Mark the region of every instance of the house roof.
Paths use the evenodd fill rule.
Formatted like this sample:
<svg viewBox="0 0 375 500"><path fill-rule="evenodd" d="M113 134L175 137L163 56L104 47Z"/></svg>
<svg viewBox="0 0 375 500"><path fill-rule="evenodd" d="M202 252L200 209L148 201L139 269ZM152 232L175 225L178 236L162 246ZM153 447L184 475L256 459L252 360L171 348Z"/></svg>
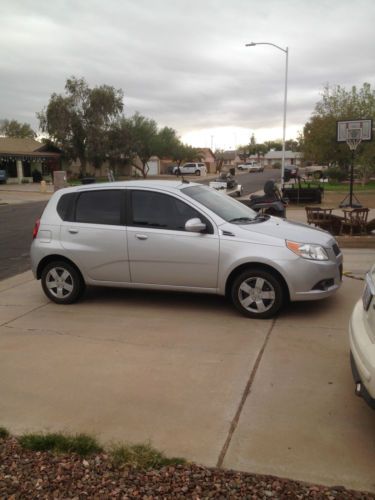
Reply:
<svg viewBox="0 0 375 500"><path fill-rule="evenodd" d="M214 158L215 158L215 155L211 149L212 148L199 148L198 150L203 153L210 155Z"/></svg>
<svg viewBox="0 0 375 500"><path fill-rule="evenodd" d="M50 148L44 144L40 142L30 138L21 139L21 138L0 137L0 154L19 156L25 155L38 157L39 156L57 156L61 155L57 151Z"/></svg>
<svg viewBox="0 0 375 500"><path fill-rule="evenodd" d="M237 155L237 151L235 150L228 150L217 154L218 157L225 160L233 160L235 159Z"/></svg>
<svg viewBox="0 0 375 500"><path fill-rule="evenodd" d="M265 157L263 158L272 160L273 159L281 159L282 157L282 151L270 151L263 156ZM302 157L302 154L298 152L286 151L285 152L285 158L288 159L294 159Z"/></svg>

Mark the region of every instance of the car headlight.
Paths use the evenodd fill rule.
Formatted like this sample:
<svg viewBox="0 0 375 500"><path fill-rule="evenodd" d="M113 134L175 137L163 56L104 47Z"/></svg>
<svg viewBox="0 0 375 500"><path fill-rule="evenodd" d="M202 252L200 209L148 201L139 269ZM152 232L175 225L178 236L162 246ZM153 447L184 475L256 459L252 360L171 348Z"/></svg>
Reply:
<svg viewBox="0 0 375 500"><path fill-rule="evenodd" d="M318 261L328 260L328 256L326 250L322 246L314 244L304 243L300 243L286 240L286 246L293 252L303 258L311 260L320 260Z"/></svg>

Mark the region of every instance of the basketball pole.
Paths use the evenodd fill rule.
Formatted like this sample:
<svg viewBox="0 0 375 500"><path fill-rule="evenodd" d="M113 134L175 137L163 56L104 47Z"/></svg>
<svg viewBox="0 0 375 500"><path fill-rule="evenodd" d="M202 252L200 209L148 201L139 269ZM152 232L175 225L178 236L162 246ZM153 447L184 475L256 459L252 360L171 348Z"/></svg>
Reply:
<svg viewBox="0 0 375 500"><path fill-rule="evenodd" d="M351 149L351 156L350 175L349 194L345 196L343 200L339 205L340 208L344 208L348 207L353 208L362 208L362 205L354 194L354 164L356 147L355 149ZM353 202L353 197L357 203L353 204ZM349 201L347 204L346 201L349 197Z"/></svg>
<svg viewBox="0 0 375 500"><path fill-rule="evenodd" d="M350 183L350 188L349 205L352 209L353 201L353 193L354 175L354 160L355 152L354 148L351 152L351 164Z"/></svg>

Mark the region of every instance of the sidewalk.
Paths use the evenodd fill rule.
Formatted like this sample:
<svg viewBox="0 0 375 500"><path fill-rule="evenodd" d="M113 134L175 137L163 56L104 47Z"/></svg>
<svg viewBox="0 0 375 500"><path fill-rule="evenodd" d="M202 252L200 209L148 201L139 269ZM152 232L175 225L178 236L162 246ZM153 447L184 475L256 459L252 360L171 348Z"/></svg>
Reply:
<svg viewBox="0 0 375 500"><path fill-rule="evenodd" d="M0 205L7 204L13 204L26 203L36 201L48 201L54 191L54 187L51 183L46 185L46 192L41 192L41 185L38 183L29 183L27 184L10 184L0 185Z"/></svg>

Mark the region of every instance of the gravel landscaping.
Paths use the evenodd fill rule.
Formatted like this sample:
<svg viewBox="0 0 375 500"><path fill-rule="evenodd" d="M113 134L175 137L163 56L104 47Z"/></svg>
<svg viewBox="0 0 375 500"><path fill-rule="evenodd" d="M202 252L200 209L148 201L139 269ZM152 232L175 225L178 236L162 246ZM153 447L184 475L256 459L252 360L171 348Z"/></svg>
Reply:
<svg viewBox="0 0 375 500"><path fill-rule="evenodd" d="M83 457L76 454L57 454L47 451L33 451L23 448L15 437L6 437L0 440L0 498L12 500L30 498L51 499L55 498L74 499L97 498L150 499L181 498L202 499L206 498L225 499L265 499L269 498L282 499L286 498L297 499L313 498L318 499L375 499L373 494L351 491L339 486L329 488L273 477L202 467L194 464L167 466L157 469L143 470L125 466L115 466L110 455L102 452Z"/></svg>

